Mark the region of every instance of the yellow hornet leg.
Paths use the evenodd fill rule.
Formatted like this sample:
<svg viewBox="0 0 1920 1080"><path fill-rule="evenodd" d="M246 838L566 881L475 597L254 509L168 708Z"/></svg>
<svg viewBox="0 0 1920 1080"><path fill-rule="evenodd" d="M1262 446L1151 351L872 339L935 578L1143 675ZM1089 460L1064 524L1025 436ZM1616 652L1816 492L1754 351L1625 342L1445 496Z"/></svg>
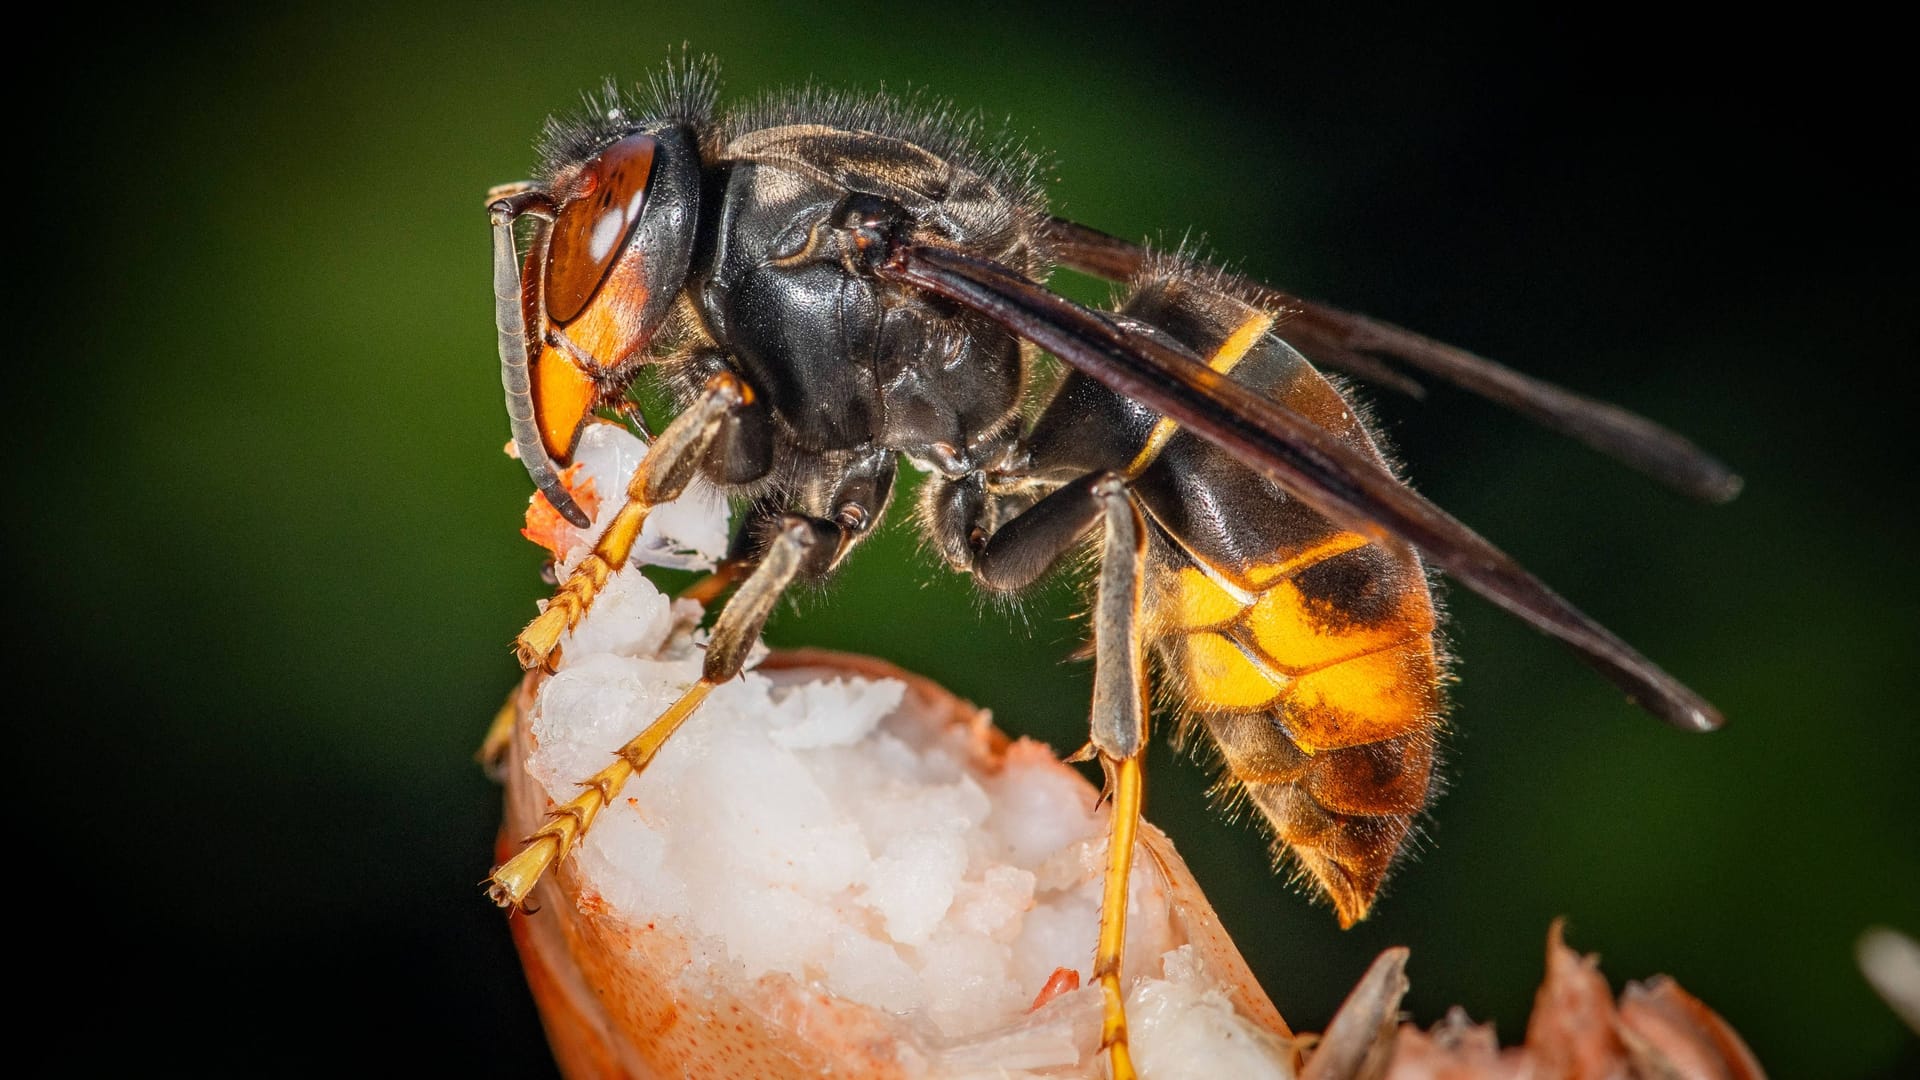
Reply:
<svg viewBox="0 0 1920 1080"><path fill-rule="evenodd" d="M1104 1008L1101 1046L1109 1053L1113 1080L1134 1080L1136 1074L1131 1061L1121 978L1129 901L1128 888L1143 794L1142 755L1138 753L1122 760L1102 759L1113 795L1107 867L1105 873L1098 944L1092 978L1102 987Z"/></svg>
<svg viewBox="0 0 1920 1080"><path fill-rule="evenodd" d="M1101 1043L1115 1080L1135 1080L1129 1044L1123 964L1128 915L1129 881L1143 796L1142 761L1148 726L1148 680L1142 611L1147 550L1144 518L1132 499L1124 475L1101 470L1064 485L1001 524L985 542L973 545L972 572L977 580L993 589L1019 589L1072 549L1098 524L1104 526L1093 616L1094 674L1087 746L1068 761L1101 760L1113 805L1098 938L1094 956L1093 979L1101 986L1104 1005Z"/></svg>
<svg viewBox="0 0 1920 1080"><path fill-rule="evenodd" d="M582 560L545 608L520 634L514 646L523 668L548 667L563 633L577 626L608 579L627 562L652 507L679 497L694 474L695 468L715 440L727 413L750 402L753 395L745 383L727 372L713 375L699 399L671 422L654 443L628 483L626 500L595 544L594 550Z"/></svg>
<svg viewBox="0 0 1920 1080"><path fill-rule="evenodd" d="M1092 486L1089 493L1098 501L1105 526L1094 612L1095 671L1090 720L1090 744L1101 760L1113 802L1099 935L1092 975L1102 988L1104 1008L1102 1038L1114 1080L1134 1080L1125 1010L1126 991L1122 980L1131 869L1143 795L1142 765L1148 722L1148 684L1141 612L1146 551L1145 524L1119 476L1107 475Z"/></svg>
<svg viewBox="0 0 1920 1080"><path fill-rule="evenodd" d="M719 563L713 571L697 579L678 594L678 598L695 600L703 605L709 605L742 576L748 567L743 561L728 559Z"/></svg>
<svg viewBox="0 0 1920 1080"><path fill-rule="evenodd" d="M703 679L692 686L638 736L619 750L614 762L581 784L585 790L571 801L550 811L546 823L530 837L517 855L493 871L488 892L501 906L521 907L541 877L570 851L601 811L615 799L628 781L646 768L661 747L709 694L714 684Z"/></svg>
<svg viewBox="0 0 1920 1080"><path fill-rule="evenodd" d="M815 524L832 528L831 524L790 516L760 561L716 618L704 656L702 677L649 726L617 752L616 760L580 785L584 790L570 801L549 811L545 823L528 839L520 852L493 871L488 892L502 906L522 907L543 874L569 854L603 809L610 805L631 778L645 770L659 750L715 688L738 675L779 598L796 577L809 568L811 555L836 550L831 540L822 537Z"/></svg>
<svg viewBox="0 0 1920 1080"><path fill-rule="evenodd" d="M481 744L474 757L489 774L496 774L507 756L513 736L521 690L517 685L491 722Z"/></svg>

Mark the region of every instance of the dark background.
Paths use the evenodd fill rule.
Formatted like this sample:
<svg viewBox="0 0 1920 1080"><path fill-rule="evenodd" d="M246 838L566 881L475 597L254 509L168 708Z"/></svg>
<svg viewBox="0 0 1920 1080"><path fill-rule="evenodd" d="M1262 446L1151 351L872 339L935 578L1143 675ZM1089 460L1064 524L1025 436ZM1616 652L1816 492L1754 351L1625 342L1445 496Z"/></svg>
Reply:
<svg viewBox="0 0 1920 1080"><path fill-rule="evenodd" d="M1788 27L1739 22L1698 29L1614 8L1586 21L1370 13L1214 18L1190 7L720 9L704 4L529 9L448 5L402 14L337 5L292 15L115 22L17 34L16 43L72 77L16 94L17 387L10 529L24 706L16 710L15 935L62 949L37 977L52 1010L89 1009L102 1035L64 1053L278 1070L404 1063L468 1075L551 1068L500 917L481 894L499 798L469 756L516 673L505 646L541 594L538 552L516 535L528 481L504 456L482 192L526 173L539 120L609 74L636 80L682 40L723 58L730 99L814 77L831 86L923 86L1010 122L1056 156L1056 206L1121 235L1198 235L1254 275L1412 326L1669 422L1742 469L1749 488L1732 506L1701 508L1461 392L1380 404L1419 487L1725 708L1731 726L1708 738L1665 731L1556 647L1457 587L1450 592L1460 674L1446 796L1373 919L1349 933L1267 873L1261 838L1206 812L1203 771L1158 751L1149 812L1173 834L1288 1019L1317 1030L1378 949L1412 946L1410 1014L1426 1025L1454 1002L1520 1036L1555 915L1616 982L1668 971L1731 1019L1778 1075L1895 1076L1920 1054L1854 970L1852 943L1872 923L1920 931L1910 400L1892 382L1915 359L1912 177L1895 164L1911 140L1911 66L1882 47L1892 31L1820 11ZM896 527L872 543L833 592L782 611L771 640L879 652L992 707L1003 724L1070 749L1082 739L1086 668L1070 663L1072 598L1054 589L1013 617L984 607Z"/></svg>

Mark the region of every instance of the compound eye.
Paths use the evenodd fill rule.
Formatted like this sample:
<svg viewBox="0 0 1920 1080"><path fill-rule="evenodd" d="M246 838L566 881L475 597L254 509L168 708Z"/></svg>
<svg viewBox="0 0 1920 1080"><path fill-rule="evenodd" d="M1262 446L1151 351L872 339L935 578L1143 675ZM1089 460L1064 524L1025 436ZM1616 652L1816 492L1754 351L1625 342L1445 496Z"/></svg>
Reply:
<svg viewBox="0 0 1920 1080"><path fill-rule="evenodd" d="M576 182L581 192L558 212L552 230L546 271L545 298L549 320L565 325L584 310L605 278L642 212L657 147L655 136L637 133L617 141L586 165Z"/></svg>

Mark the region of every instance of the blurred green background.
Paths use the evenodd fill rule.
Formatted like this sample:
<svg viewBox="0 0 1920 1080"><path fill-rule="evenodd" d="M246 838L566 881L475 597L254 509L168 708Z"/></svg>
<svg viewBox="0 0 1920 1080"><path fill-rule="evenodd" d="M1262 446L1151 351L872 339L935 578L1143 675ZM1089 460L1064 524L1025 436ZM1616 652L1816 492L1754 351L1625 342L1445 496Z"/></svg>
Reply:
<svg viewBox="0 0 1920 1080"><path fill-rule="evenodd" d="M45 699L15 718L24 828L15 905L80 942L45 974L50 1005L106 996L114 1039L68 1052L268 1071L406 1064L469 1075L552 1069L500 917L481 894L499 798L469 756L516 673L505 646L541 594L538 552L516 534L529 483L503 444L481 193L527 173L539 121L609 74L636 80L683 40L723 58L730 99L813 78L831 86L923 86L1010 123L1055 156L1057 207L1121 235L1199 236L1254 275L1412 326L1669 422L1743 469L1749 489L1730 507L1700 508L1461 392L1379 405L1419 487L1722 706L1732 724L1709 738L1665 731L1558 648L1459 588L1450 591L1460 675L1445 795L1374 918L1350 933L1269 874L1260 836L1208 813L1201 769L1157 750L1148 812L1172 833L1290 1021L1317 1030L1378 949L1412 946L1410 1014L1427 1025L1454 1002L1520 1036L1553 917L1620 982L1667 971L1732 1020L1778 1076L1912 1076L1920 1052L1854 970L1854 937L1876 922L1920 932L1911 404L1880 370L1915 358L1912 190L1870 114L1901 78L1863 27L1832 43L1801 28L1694 38L1609 11L1604 21L1292 12L1222 21L1187 8L624 5L333 6L288 14L134 19L21 38L75 64L72 80L18 100L25 199L15 215L26 339L14 405L30 451L11 468L15 617L27 686ZM834 589L781 611L771 640L878 652L993 708L1003 725L1070 749L1082 740L1087 669L1064 659L1077 640L1072 598L1056 587L1009 616L918 555L898 526L870 545Z"/></svg>

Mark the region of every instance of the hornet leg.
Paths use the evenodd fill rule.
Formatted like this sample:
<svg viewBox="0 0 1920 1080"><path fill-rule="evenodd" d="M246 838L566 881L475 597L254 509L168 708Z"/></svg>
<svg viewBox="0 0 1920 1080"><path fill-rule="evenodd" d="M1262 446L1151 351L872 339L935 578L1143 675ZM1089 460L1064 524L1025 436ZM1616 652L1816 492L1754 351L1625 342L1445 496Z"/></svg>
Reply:
<svg viewBox="0 0 1920 1080"><path fill-rule="evenodd" d="M627 498L590 553L579 564L546 607L521 633L514 644L523 668L552 667L561 635L578 624L609 577L627 563L651 507L678 497L691 480L701 459L719 436L727 414L751 404L754 394L744 381L726 372L710 378L702 395L667 426L634 473L627 487Z"/></svg>
<svg viewBox="0 0 1920 1080"><path fill-rule="evenodd" d="M1101 761L1113 806L1093 979L1104 991L1102 1046L1109 1053L1113 1080L1135 1080L1129 1049L1122 970L1128 910L1128 887L1143 796L1143 760L1148 718L1147 668L1141 614L1145 553L1145 525L1119 474L1093 473L1058 489L1003 525L975 548L971 570L987 588L1016 589L1031 583L1074 546L1098 520L1105 523L1094 623L1096 664L1090 722L1090 749Z"/></svg>
<svg viewBox="0 0 1920 1080"><path fill-rule="evenodd" d="M502 906L521 907L543 874L565 857L632 777L643 771L672 734L698 708L714 687L738 675L778 599L795 578L808 570L822 548L831 553L838 540L832 524L790 515L757 566L731 598L716 620L706 649L702 677L636 737L616 752L616 760L581 784L581 795L549 811L545 823L527 840L518 854L492 871L489 893Z"/></svg>
<svg viewBox="0 0 1920 1080"><path fill-rule="evenodd" d="M740 516L725 555L712 571L695 580L678 594L679 598L691 599L709 607L751 571L758 558L760 545L764 537L778 528L777 524L784 516L784 503L776 496L764 496L750 501Z"/></svg>
<svg viewBox="0 0 1920 1080"><path fill-rule="evenodd" d="M475 757L489 775L498 779L508 755L514 732L520 687L516 685L509 693L505 702L491 722Z"/></svg>
<svg viewBox="0 0 1920 1080"><path fill-rule="evenodd" d="M1092 975L1105 996L1101 1044L1109 1051L1113 1080L1131 1080L1135 1076L1129 1049L1122 970L1128 910L1128 888L1143 797L1143 760L1148 718L1147 672L1141 613L1145 552L1145 525L1119 477L1106 476L1091 491L1102 505L1105 527L1095 613L1095 670L1090 737L1104 770L1113 802L1098 944Z"/></svg>

